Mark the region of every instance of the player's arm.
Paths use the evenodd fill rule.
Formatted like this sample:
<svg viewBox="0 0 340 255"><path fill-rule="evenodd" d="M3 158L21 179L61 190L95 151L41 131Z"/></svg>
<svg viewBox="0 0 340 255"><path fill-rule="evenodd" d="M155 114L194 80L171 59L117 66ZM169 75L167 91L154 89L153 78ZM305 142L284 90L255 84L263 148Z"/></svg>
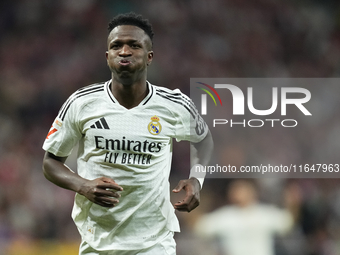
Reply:
<svg viewBox="0 0 340 255"><path fill-rule="evenodd" d="M202 172L196 171L195 166L199 165L201 166L205 166L209 163L213 150L213 140L210 131L208 131L207 135L201 142L195 143L191 143L191 157L192 167L189 179L183 180L180 181L173 191L173 192L177 193L183 190L186 192L185 198L181 201L174 204L174 208L180 211L185 211L189 212L194 209L199 205L200 199L200 190L202 186L205 174Z"/></svg>
<svg viewBox="0 0 340 255"><path fill-rule="evenodd" d="M64 164L67 158L68 157L60 157L56 156L52 153L46 152L43 161L43 172L46 178L53 183L63 188L71 190L76 192L84 196L94 203L106 207L113 207L119 202L118 199L121 195L116 191L122 191L123 189L111 179L106 177L103 177L92 180L88 180L80 176Z"/></svg>

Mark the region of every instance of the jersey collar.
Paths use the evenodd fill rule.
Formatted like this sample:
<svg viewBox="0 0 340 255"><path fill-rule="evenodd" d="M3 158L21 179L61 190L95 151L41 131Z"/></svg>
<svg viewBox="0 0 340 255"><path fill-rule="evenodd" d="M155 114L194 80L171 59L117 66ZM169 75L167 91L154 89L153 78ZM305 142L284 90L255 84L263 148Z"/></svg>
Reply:
<svg viewBox="0 0 340 255"><path fill-rule="evenodd" d="M143 99L137 107L138 107L142 105L146 105L152 97L154 93L154 89L152 84L147 81L146 80L149 91L148 95ZM114 96L111 91L110 87L112 80L111 78L110 80L105 83L105 88L106 92L113 103L120 105L118 101Z"/></svg>

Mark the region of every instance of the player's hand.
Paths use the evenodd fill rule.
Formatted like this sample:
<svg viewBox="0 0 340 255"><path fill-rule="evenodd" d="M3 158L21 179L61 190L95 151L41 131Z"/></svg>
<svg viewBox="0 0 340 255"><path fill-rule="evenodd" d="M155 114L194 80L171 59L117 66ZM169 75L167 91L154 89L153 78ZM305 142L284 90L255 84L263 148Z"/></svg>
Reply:
<svg viewBox="0 0 340 255"><path fill-rule="evenodd" d="M196 208L199 204L200 200L200 186L199 181L195 178L189 178L191 179L181 180L178 184L173 190L174 193L178 193L182 190L186 191L185 197L183 200L178 202L174 204L174 208L178 210L179 211L184 211L189 212Z"/></svg>
<svg viewBox="0 0 340 255"><path fill-rule="evenodd" d="M88 180L84 182L80 189L78 193L84 196L92 202L105 207L114 207L119 201L118 199L121 195L117 192L123 190L123 188L117 184L114 180L106 177L103 177L92 180Z"/></svg>

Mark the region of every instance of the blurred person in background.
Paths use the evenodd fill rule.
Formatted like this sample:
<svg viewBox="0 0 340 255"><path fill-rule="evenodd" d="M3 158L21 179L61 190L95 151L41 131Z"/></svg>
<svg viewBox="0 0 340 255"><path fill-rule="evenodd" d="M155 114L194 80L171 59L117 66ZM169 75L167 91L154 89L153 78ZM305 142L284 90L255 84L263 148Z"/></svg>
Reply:
<svg viewBox="0 0 340 255"><path fill-rule="evenodd" d="M109 33L107 41L108 49L106 53L107 62L112 74L112 79L106 82L91 85L77 90L63 105L48 134L43 147L46 151L43 163L43 169L46 178L60 187L75 191L76 195L72 216L82 237L79 254L172 254L176 254L174 232L179 232L179 225L173 209L189 212L198 206L203 179L192 171L188 179L180 181L173 191L177 193L184 189L186 194L184 199L172 205L170 201L169 184L173 137L177 140L190 140L197 153L192 159L196 164L206 165L209 161L213 144L210 132L190 99L178 90L172 90L150 84L147 80L147 67L151 64L153 57L152 45L153 31L149 21L134 13L117 15L109 24ZM74 147L79 142L77 174L70 170L64 163Z"/></svg>
<svg viewBox="0 0 340 255"><path fill-rule="evenodd" d="M227 194L228 199L231 205L227 205L203 216L198 220L195 227L195 231L198 236L211 238L215 238L218 242L219 248L225 255L275 255L274 238L277 235L285 235L293 228L294 220L296 214L295 210L298 197L288 197L292 192L285 192L285 197L286 209L281 209L272 205L267 205L259 202L258 195L254 182L247 180L236 180L230 184Z"/></svg>

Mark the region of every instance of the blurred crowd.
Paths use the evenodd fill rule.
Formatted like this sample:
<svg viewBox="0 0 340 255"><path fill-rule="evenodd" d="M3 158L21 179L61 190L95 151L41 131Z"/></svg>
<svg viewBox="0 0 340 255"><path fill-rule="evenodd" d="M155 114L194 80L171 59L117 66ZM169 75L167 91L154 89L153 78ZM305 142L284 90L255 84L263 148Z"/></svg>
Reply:
<svg viewBox="0 0 340 255"><path fill-rule="evenodd" d="M40 250L29 253L29 247L38 242L79 243L79 236L70 216L74 193L57 187L46 180L42 174L41 165L43 155L42 144L53 120L62 104L72 92L83 86L110 79L105 57L108 21L115 15L124 12L134 11L148 18L154 27L154 60L149 70L148 80L154 84L171 88L179 88L189 96L190 77L340 77L340 4L335 0L186 0L143 1L85 0L6 0L0 2L0 255L24 254L51 254ZM259 200L282 207L282 198L287 186L294 184L290 194L297 196L295 208L295 224L291 233L283 239L276 239L276 255L333 255L340 254L340 191L338 179L256 179L259 190ZM295 162L307 163L311 158L331 154L333 160L337 160L340 144L340 120L336 111L340 106L340 102L333 93L327 93L319 88L320 93L324 93L322 105L325 110L324 119L318 120L313 129L307 133L300 129L281 135L278 131L264 132L260 136L240 138L237 131L230 139L230 143L223 153L233 165L251 164L260 160L255 157L275 157L274 153L278 148L281 159L288 161L293 156ZM229 203L225 198L226 190L232 179L207 179L203 190L201 206L189 214L178 214L183 231L176 236L179 255L209 254L197 249L203 243L194 233L195 222L203 215ZM175 144L171 181L176 184L179 178L187 178L189 170L189 147L187 143L183 146ZM261 153L254 147L259 140L264 144ZM74 155L69 160L70 166L75 170ZM306 140L314 140L314 146L310 147ZM290 146L279 149L281 144ZM222 254L217 247L216 254Z"/></svg>

